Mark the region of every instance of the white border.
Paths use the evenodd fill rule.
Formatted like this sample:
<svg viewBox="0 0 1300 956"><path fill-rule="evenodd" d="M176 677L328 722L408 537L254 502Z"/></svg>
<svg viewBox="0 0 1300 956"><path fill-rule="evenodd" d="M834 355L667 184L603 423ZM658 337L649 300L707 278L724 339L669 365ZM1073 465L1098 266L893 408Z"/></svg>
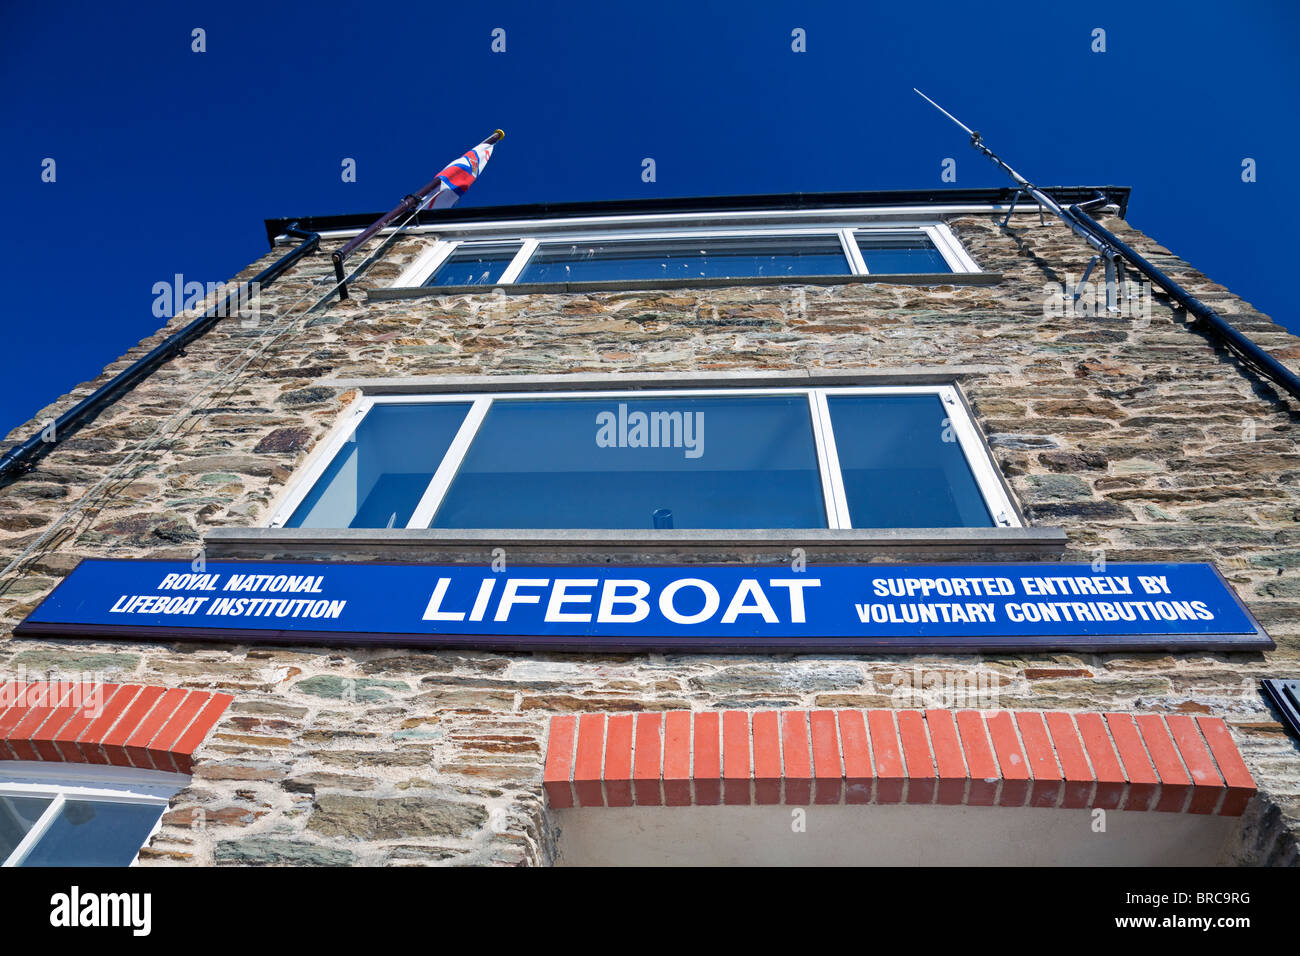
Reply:
<svg viewBox="0 0 1300 956"><path fill-rule="evenodd" d="M407 523L406 528L427 528L432 522L454 478L459 471L465 456L492 403L491 399L485 397L476 399L464 419L433 477Z"/></svg>

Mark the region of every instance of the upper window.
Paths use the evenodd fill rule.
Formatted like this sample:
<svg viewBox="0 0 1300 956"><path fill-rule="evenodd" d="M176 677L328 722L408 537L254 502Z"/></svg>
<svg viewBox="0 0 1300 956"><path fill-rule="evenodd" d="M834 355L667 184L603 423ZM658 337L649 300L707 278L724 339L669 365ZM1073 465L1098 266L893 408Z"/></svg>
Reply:
<svg viewBox="0 0 1300 956"><path fill-rule="evenodd" d="M149 771L131 771L113 767L31 768L13 765L0 774L0 867L68 866L130 866L158 826L170 798L188 779L175 774Z"/></svg>
<svg viewBox="0 0 1300 956"><path fill-rule="evenodd" d="M338 528L565 529L795 529L997 527L1017 524L1014 510L956 390L949 386L866 388L799 388L373 397L360 400L356 411L320 449L270 520L272 527Z"/></svg>
<svg viewBox="0 0 1300 956"><path fill-rule="evenodd" d="M520 283L543 282L673 279L771 276L850 275L848 262L837 236L724 237L566 241L540 243L517 278Z"/></svg>
<svg viewBox="0 0 1300 956"><path fill-rule="evenodd" d="M968 273L979 271L945 224L925 224L838 228L834 226L645 232L615 231L553 233L509 240L464 238L441 240L416 260L396 281L395 286L448 286L586 282L649 282L667 280Z"/></svg>

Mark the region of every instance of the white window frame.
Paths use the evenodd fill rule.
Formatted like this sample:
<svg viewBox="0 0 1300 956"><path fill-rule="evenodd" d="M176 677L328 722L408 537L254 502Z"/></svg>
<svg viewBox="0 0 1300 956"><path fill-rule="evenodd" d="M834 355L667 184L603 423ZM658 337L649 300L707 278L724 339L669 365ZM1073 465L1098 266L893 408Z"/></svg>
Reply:
<svg viewBox="0 0 1300 956"><path fill-rule="evenodd" d="M470 404L470 408L405 528L427 531L494 400L673 398L719 396L805 395L808 401L827 519L827 529L840 530L852 529L827 398L852 395L936 395L943 404L950 426L997 528L1020 527L1022 523L980 435L954 385L919 385L915 386L808 386L804 387L562 391L550 392L493 392L446 394L410 394L362 396L310 456L298 478L290 483L266 523L266 527L282 529L372 408L386 404Z"/></svg>
<svg viewBox="0 0 1300 956"><path fill-rule="evenodd" d="M164 812L174 794L189 785L190 778L183 774L107 766L56 764L26 761L0 763L0 797L33 797L51 800L36 822L10 854L0 862L0 868L19 867L53 823L68 800L153 805ZM158 822L144 839L141 848L147 845L161 825L161 814ZM138 862L138 852L131 866Z"/></svg>
<svg viewBox="0 0 1300 956"><path fill-rule="evenodd" d="M853 233L919 233L931 241L955 275L981 272L946 223L927 220L843 225L801 226L758 226L742 228L692 227L656 230L581 230L545 232L527 236L469 235L453 239L439 239L412 262L392 283L392 288L422 287L456 250L466 245L506 245L518 241L521 245L513 260L496 283L483 284L485 289L514 285L539 245L562 242L596 242L609 243L634 240L671 240L693 238L726 239L781 236L797 237L806 236L838 237L848 265L845 277L869 276Z"/></svg>

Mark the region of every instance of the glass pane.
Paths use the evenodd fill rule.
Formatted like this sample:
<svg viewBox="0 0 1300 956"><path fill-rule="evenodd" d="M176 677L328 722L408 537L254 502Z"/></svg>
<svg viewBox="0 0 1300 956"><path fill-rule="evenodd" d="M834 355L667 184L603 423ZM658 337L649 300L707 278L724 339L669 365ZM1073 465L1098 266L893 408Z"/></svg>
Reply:
<svg viewBox="0 0 1300 956"><path fill-rule="evenodd" d="M828 396L828 404L853 528L928 528L993 526L993 521L957 440L945 407L937 395Z"/></svg>
<svg viewBox="0 0 1300 956"><path fill-rule="evenodd" d="M952 269L939 251L924 233L893 234L865 233L854 233L869 274L950 273Z"/></svg>
<svg viewBox="0 0 1300 956"><path fill-rule="evenodd" d="M133 804L67 799L58 815L24 860L21 866L130 866L166 807L153 804Z"/></svg>
<svg viewBox="0 0 1300 956"><path fill-rule="evenodd" d="M286 527L323 528L404 528L441 462L471 404L462 403L410 404L384 403L373 406L287 522Z"/></svg>
<svg viewBox="0 0 1300 956"><path fill-rule="evenodd" d="M7 859L52 801L49 797L0 796L0 863Z"/></svg>
<svg viewBox="0 0 1300 956"><path fill-rule="evenodd" d="M619 280L685 279L703 277L729 277L843 275L850 273L838 236L780 236L762 237L661 240L652 239L578 243L544 243L535 251L518 279L520 283Z"/></svg>
<svg viewBox="0 0 1300 956"><path fill-rule="evenodd" d="M455 285L479 285L497 283L521 246L517 243L498 245L458 246L431 277L423 285L427 287Z"/></svg>
<svg viewBox="0 0 1300 956"><path fill-rule="evenodd" d="M826 528L825 513L807 397L771 396L495 400L432 524L438 528L583 528L627 529Z"/></svg>

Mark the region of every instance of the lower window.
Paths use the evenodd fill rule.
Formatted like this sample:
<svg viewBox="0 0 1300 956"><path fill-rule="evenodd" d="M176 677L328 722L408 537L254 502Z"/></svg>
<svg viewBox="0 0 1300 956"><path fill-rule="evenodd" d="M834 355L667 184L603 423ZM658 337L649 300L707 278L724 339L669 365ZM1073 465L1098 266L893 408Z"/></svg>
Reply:
<svg viewBox="0 0 1300 956"><path fill-rule="evenodd" d="M171 774L118 774L115 768L88 768L86 777L71 778L61 775L52 779L39 770L26 774L7 770L0 778L0 867L79 866L132 866L139 852L157 828L171 796L184 785Z"/></svg>
<svg viewBox="0 0 1300 956"><path fill-rule="evenodd" d="M272 526L315 528L571 529L740 529L957 528L1009 526L1018 523L1008 496L964 406L951 385L877 388L800 388L375 397L361 400L352 418L326 443L270 520Z"/></svg>

